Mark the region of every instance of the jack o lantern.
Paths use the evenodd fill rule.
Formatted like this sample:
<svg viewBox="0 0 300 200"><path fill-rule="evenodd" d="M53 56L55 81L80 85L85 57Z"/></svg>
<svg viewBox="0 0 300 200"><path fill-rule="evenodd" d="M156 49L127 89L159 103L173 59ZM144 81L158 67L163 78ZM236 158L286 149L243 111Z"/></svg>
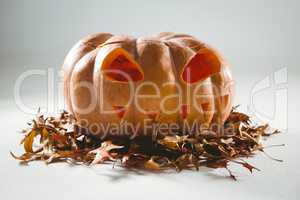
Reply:
<svg viewBox="0 0 300 200"><path fill-rule="evenodd" d="M82 126L88 126L91 132L99 135L104 134L114 134L112 124L118 125L125 124L129 125L128 134L153 133L153 127L148 124L159 124L170 125L182 131L185 123L191 126L195 124L208 127L214 123L223 124L230 112L232 107L233 87L231 73L228 65L216 50L189 35L166 32L153 37L134 38L127 36L117 36L107 33L98 33L87 37L79 41L69 52L63 65L64 81L64 93L68 110L74 115Z"/></svg>

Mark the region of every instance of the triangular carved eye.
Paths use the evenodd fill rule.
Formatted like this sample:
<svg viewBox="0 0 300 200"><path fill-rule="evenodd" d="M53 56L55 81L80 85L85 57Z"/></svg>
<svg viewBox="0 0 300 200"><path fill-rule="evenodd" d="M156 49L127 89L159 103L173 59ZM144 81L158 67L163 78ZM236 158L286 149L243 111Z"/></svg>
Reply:
<svg viewBox="0 0 300 200"><path fill-rule="evenodd" d="M220 71L221 65L219 59L213 51L205 48L200 50L189 60L185 66L181 75L183 81L191 84L203 80Z"/></svg>
<svg viewBox="0 0 300 200"><path fill-rule="evenodd" d="M104 74L108 80L123 82L128 82L132 81L134 82L142 80L144 77L143 73L138 63L132 58L128 52L121 48L116 48L118 49L115 49L106 56L103 67L102 67Z"/></svg>

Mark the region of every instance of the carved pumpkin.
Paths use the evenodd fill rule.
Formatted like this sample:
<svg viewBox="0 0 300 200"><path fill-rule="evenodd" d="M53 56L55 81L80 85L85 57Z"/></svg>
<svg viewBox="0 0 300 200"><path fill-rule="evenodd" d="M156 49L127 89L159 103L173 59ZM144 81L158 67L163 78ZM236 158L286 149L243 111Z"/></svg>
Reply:
<svg viewBox="0 0 300 200"><path fill-rule="evenodd" d="M195 122L201 125L209 126L213 123L222 124L228 116L232 107L233 87L231 74L228 65L217 51L189 35L166 32L153 37L137 38L126 36L117 36L107 33L98 33L87 37L79 41L71 50L67 56L63 65L64 81L64 93L68 110L73 113L80 123L87 125L91 131L97 134L103 134L104 131L99 129L99 124L103 128L112 123L120 124L126 122L136 126L129 134L139 133L146 129L145 121L162 124L176 124L182 129L185 122L191 125Z"/></svg>

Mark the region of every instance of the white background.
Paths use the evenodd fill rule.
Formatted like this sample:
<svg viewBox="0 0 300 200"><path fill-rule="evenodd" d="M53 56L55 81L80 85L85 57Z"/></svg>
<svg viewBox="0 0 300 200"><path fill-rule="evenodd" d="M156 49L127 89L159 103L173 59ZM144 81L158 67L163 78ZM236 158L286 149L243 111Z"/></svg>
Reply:
<svg viewBox="0 0 300 200"><path fill-rule="evenodd" d="M298 1L269 1L265 0L237 1L174 1L51 1L12 1L0 1L0 92L0 106L1 110L0 121L1 129L0 152L0 193L3 199L106 199L128 198L135 199L163 199L202 199L300 199L300 173L299 146L300 142L299 115L299 27L298 22L300 17ZM9 151L22 152L18 142L21 138L20 130L32 116L23 112L16 104L14 97L15 82L24 71L33 69L46 70L50 68L54 70L55 77L54 94L49 97L54 101L55 108L60 108L58 88L61 82L59 71L65 55L75 42L88 34L96 32L111 32L115 34L127 34L135 36L142 36L155 34L162 31L186 32L218 48L231 63L236 87L235 104L241 104L240 109L251 114L257 119L257 113L264 113L265 117L259 120L271 123L273 127L283 128L284 132L266 141L265 145L285 143L286 147L267 149L268 153L278 158L283 159L284 163L275 162L260 154L248 160L262 171L250 175L246 170L232 166L233 170L238 177L238 182L230 181L225 170L214 170L203 168L198 172L192 171L161 173L138 173L125 171L118 167L114 169L107 165L95 169L79 166L70 166L66 164L55 164L47 166L39 162L32 163L28 166L21 166L9 156ZM25 81L21 87L22 98L26 105L34 109L40 106L44 108L47 104L47 76L36 76ZM257 85L264 87L263 79L272 82L273 73L283 68L284 73L280 73L281 79L286 80L283 85L263 89L261 93L254 96L253 90ZM279 88L289 92L285 98L284 92L275 98Z"/></svg>

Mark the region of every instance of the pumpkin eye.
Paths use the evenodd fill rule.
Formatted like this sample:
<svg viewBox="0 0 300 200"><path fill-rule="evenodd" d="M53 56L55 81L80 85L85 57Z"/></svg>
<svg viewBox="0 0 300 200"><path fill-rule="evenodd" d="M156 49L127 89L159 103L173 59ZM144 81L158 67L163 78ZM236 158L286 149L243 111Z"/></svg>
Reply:
<svg viewBox="0 0 300 200"><path fill-rule="evenodd" d="M140 67L138 63L132 58L128 52L123 49L119 48L111 52L105 59L105 63L103 67L104 74L108 80L123 82L128 82L132 81L134 82L142 80L144 76Z"/></svg>
<svg viewBox="0 0 300 200"><path fill-rule="evenodd" d="M221 65L221 64L218 58L212 50L206 49L202 49L196 53L187 63L185 66L181 75L183 81L190 84L198 82L198 81L203 80L220 71Z"/></svg>

